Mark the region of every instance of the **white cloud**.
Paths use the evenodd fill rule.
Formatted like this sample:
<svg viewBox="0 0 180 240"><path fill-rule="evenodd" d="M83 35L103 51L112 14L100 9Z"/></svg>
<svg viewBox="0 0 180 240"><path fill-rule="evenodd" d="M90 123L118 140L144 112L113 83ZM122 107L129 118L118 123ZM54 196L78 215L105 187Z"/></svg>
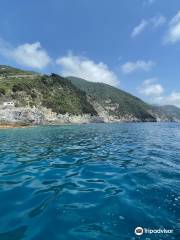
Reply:
<svg viewBox="0 0 180 240"><path fill-rule="evenodd" d="M173 105L178 106L176 107L180 107L180 92L172 92L171 94L167 96L163 96L160 100L160 102L159 100L160 104Z"/></svg>
<svg viewBox="0 0 180 240"><path fill-rule="evenodd" d="M122 71L124 74L128 74L134 72L138 70L142 70L147 72L151 70L155 65L156 64L152 61L146 61L148 62L141 60L139 60L135 62L128 62L122 65L121 67Z"/></svg>
<svg viewBox="0 0 180 240"><path fill-rule="evenodd" d="M168 95L165 95L164 93L164 89L162 85L156 82L157 80L156 78L152 78L144 81L139 88L139 90L140 94L141 94L149 99L149 101L155 104L164 105L173 105L179 107L180 107L180 92L176 92L174 91Z"/></svg>
<svg viewBox="0 0 180 240"><path fill-rule="evenodd" d="M65 76L73 76L83 78L89 81L96 82L102 82L110 85L117 86L118 86L119 82L117 77L114 72L109 69L107 65L101 62L100 63L96 63L92 60L84 57L74 55L70 53L66 56L64 56L57 59L56 62L61 68L61 74Z"/></svg>
<svg viewBox="0 0 180 240"><path fill-rule="evenodd" d="M162 95L153 99L153 102L160 105L172 105L176 106L180 108L180 92L176 92L174 91L169 95Z"/></svg>
<svg viewBox="0 0 180 240"><path fill-rule="evenodd" d="M148 24L149 23L145 20L142 20L139 25L136 26L133 30L131 34L131 37L135 37L144 31Z"/></svg>
<svg viewBox="0 0 180 240"><path fill-rule="evenodd" d="M144 20L146 19L141 20L140 24L136 26L133 30L131 34L131 38L132 36L133 38L140 34L144 31L145 31L148 26L150 27L157 28L163 26L166 22L166 18L162 15L157 15L159 16L155 16L151 18Z"/></svg>
<svg viewBox="0 0 180 240"><path fill-rule="evenodd" d="M49 64L50 64L51 60L47 53L41 46L40 42L36 42L31 44L30 43L26 43L17 47L13 47L11 46L7 43L2 40L0 42L0 54L8 58L13 60L19 64L23 66L34 68L41 69L45 67Z"/></svg>
<svg viewBox="0 0 180 240"><path fill-rule="evenodd" d="M163 85L161 85L157 83L156 82L156 78L151 78L153 79L148 79L143 82L139 90L140 93L148 97L154 98L155 97L159 97L163 94L164 90L162 86Z"/></svg>
<svg viewBox="0 0 180 240"><path fill-rule="evenodd" d="M180 10L171 20L169 24L169 27L167 32L164 38L164 43L175 43L179 41L180 41Z"/></svg>

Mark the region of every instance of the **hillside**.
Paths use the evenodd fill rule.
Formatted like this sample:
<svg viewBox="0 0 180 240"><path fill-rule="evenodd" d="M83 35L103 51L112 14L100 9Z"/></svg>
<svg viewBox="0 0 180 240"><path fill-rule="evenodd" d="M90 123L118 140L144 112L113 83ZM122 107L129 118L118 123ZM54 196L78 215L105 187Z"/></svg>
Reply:
<svg viewBox="0 0 180 240"><path fill-rule="evenodd" d="M91 114L96 114L93 108L88 102L86 98L86 94L82 91L78 89L67 80L55 74L50 75L52 76L40 75L35 75L29 76L23 72L25 77L18 72L18 76L14 75L7 76L1 80L1 72L0 75L0 104L7 101L14 101L16 107L24 107L28 106L33 107L33 106L38 107L44 106L50 109L54 112L63 114L67 112L73 114L80 114L84 113Z"/></svg>
<svg viewBox="0 0 180 240"><path fill-rule="evenodd" d="M90 82L78 78L72 77L65 78L56 74L44 75L38 73L16 69L8 66L0 65L0 123L45 124L77 123L98 122L120 122L124 121L128 122L165 121L180 121L180 109L172 106L164 106L160 107L148 105L148 104L126 92L106 84ZM7 106L10 102L11 106Z"/></svg>
<svg viewBox="0 0 180 240"><path fill-rule="evenodd" d="M149 105L145 103L141 100L139 98L135 97L128 93L116 88L109 85L103 83L99 83L89 82L79 78L72 77L68 77L68 78L75 86L83 91L85 91L89 99L89 100L96 110L109 119L109 118L113 120L118 119L122 119L122 118L131 120L144 121L155 121L155 118L149 112Z"/></svg>
<svg viewBox="0 0 180 240"><path fill-rule="evenodd" d="M9 77L13 76L17 77L19 75L23 76L28 75L28 76L33 75L39 75L38 73L30 71L26 71L12 67L4 65L0 65L0 75L1 79L3 77Z"/></svg>
<svg viewBox="0 0 180 240"><path fill-rule="evenodd" d="M180 108L170 105L166 105L162 106L153 106L149 107L152 109L150 111L156 118L158 122L158 120L163 121L161 120L166 121L180 121Z"/></svg>

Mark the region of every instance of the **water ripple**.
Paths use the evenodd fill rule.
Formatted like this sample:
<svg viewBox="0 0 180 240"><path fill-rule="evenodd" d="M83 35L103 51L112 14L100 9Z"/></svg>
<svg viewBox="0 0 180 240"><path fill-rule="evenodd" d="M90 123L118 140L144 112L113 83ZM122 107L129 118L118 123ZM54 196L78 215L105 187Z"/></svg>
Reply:
<svg viewBox="0 0 180 240"><path fill-rule="evenodd" d="M130 239L135 240L134 229L137 225L148 228L166 228L175 230L174 236L164 236L164 239L173 240L179 240L180 206L180 167L179 163L180 155L180 129L178 124L142 123L144 124L96 124L76 126L62 126L40 127L29 129L0 130L0 197L1 201L0 210L1 221L0 228L0 240L31 240L50 239L77 240L82 239L86 240L95 239L111 240L118 239L125 240ZM163 236L158 235L154 240L161 240ZM152 235L145 239L154 239Z"/></svg>

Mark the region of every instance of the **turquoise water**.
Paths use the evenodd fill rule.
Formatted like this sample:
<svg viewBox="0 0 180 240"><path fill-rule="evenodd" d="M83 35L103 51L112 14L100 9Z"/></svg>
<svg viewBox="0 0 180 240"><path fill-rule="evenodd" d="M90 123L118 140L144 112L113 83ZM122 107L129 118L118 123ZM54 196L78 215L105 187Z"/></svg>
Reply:
<svg viewBox="0 0 180 240"><path fill-rule="evenodd" d="M68 126L39 127L23 129L0 130L0 240L60 240L89 240L96 239L100 240L161 239L180 239L179 231L180 227L180 183L180 124L172 124L145 123L141 124L99 124ZM145 228L160 229L158 228L174 229L174 234L145 234L137 238L133 230L138 226Z"/></svg>

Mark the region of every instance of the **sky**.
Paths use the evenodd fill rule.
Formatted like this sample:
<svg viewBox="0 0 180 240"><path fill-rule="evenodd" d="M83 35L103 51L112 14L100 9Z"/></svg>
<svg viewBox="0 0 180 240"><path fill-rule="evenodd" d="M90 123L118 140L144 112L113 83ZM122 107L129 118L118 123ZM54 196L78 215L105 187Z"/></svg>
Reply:
<svg viewBox="0 0 180 240"><path fill-rule="evenodd" d="M27 70L31 70L43 73L49 73L54 72L64 76L75 76L83 78L90 81L106 83L126 91L142 99L147 102L155 104L170 104L180 107L180 63L179 59L180 49L180 0L45 0L33 0L29 1L19 0L0 0L0 64L12 66Z"/></svg>

